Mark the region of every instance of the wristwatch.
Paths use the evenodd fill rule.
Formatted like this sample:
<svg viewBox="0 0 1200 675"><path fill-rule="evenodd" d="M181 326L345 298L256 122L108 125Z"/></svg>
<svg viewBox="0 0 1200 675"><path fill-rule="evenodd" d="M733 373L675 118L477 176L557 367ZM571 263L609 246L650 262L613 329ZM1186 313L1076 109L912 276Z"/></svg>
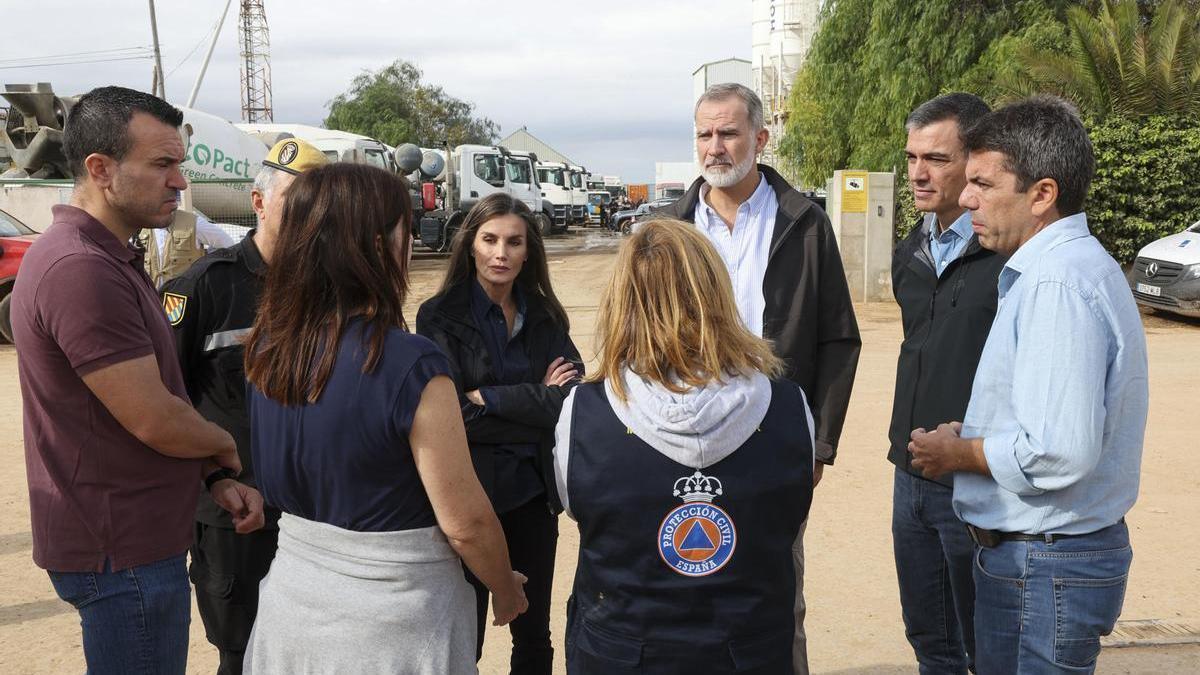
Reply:
<svg viewBox="0 0 1200 675"><path fill-rule="evenodd" d="M222 467L216 470L215 470L205 477L204 482L206 490L211 491L212 486L218 481L226 479L235 479L237 475L234 471L226 467Z"/></svg>

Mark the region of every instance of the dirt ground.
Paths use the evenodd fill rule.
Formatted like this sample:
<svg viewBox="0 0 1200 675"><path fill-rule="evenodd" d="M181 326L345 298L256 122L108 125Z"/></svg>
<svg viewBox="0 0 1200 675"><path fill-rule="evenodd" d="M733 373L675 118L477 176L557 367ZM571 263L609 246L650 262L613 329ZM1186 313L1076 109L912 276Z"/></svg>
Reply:
<svg viewBox="0 0 1200 675"><path fill-rule="evenodd" d="M903 634L891 552L890 515L892 467L884 458L900 333L897 309L889 303L856 306L864 345L837 466L827 469L813 505L807 537L807 623L812 672L849 675L916 673L915 663ZM1197 446L1197 394L1200 390L1200 322L1146 316L1152 396L1142 470L1141 496L1128 518L1135 555L1122 619L1160 619L1197 625L1200 618L1200 522L1195 518L1200 492L1200 470L1193 461ZM16 352L8 345L0 347L0 673L55 673L83 671L78 617L70 607L57 599L44 572L32 565ZM572 335L586 360L592 354L596 304L614 259L610 247L592 254L553 254L550 265L556 289L572 320ZM1200 646L1189 646L1106 649L1101 658L1099 673L1200 673ZM562 672L562 633L565 605L573 576L578 538L572 521L562 518L552 623L558 672ZM433 294L445 263L433 259L415 262L410 318L421 300ZM198 615L193 616L189 673L214 673L216 653L205 640ZM490 628L481 669L482 673L507 673L508 632Z"/></svg>

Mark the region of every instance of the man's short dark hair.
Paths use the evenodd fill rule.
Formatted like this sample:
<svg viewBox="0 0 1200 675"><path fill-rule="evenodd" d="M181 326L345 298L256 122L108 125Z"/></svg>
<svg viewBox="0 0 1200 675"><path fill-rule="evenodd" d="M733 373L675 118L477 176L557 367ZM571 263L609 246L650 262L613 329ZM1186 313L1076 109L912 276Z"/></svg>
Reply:
<svg viewBox="0 0 1200 675"><path fill-rule="evenodd" d="M1053 96L1039 95L1004 106L986 116L967 132L964 142L967 152L994 151L1005 155L1004 169L1017 176L1018 190L1025 191L1038 180L1049 178L1057 182L1059 193L1055 206L1061 217L1081 212L1096 166L1093 148L1085 128L1075 108L1064 100Z"/></svg>
<svg viewBox="0 0 1200 675"><path fill-rule="evenodd" d="M94 153L104 154L118 161L122 160L132 145L128 132L128 125L135 112L145 113L164 123L177 128L183 124L183 113L165 101L150 94L122 87L108 86L94 89L82 96L70 110L63 132L63 150L71 170L77 180L86 176L85 158Z"/></svg>
<svg viewBox="0 0 1200 675"><path fill-rule="evenodd" d="M965 132L991 111L987 103L974 94L962 92L953 92L938 96L923 103L911 112L906 121L905 129L909 131L920 129L945 120L954 119L958 125L960 140L964 136Z"/></svg>

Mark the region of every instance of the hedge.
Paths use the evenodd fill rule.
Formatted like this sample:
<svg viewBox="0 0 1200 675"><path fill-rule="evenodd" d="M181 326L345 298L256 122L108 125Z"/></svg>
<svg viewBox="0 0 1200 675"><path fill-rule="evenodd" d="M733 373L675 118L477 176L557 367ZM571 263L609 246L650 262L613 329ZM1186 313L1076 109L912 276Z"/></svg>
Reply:
<svg viewBox="0 0 1200 675"><path fill-rule="evenodd" d="M1140 248L1161 237L1178 232L1200 219L1200 120L1166 116L1132 120L1109 116L1105 121L1089 123L1089 130L1097 158L1097 172L1085 205L1091 231L1120 263L1131 263Z"/></svg>

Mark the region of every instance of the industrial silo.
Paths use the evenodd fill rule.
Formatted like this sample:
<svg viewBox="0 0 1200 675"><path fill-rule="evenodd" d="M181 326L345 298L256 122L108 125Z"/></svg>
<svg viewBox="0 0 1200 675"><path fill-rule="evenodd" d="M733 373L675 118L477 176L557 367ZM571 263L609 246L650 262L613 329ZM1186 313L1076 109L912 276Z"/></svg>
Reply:
<svg viewBox="0 0 1200 675"><path fill-rule="evenodd" d="M752 50L751 55L751 87L763 98L764 92L774 87L774 81L771 57L771 13L774 3L770 0L752 0L751 25Z"/></svg>
<svg viewBox="0 0 1200 675"><path fill-rule="evenodd" d="M770 132L770 139L762 160L775 165L775 149L787 118L787 100L796 76L803 62L816 31L822 0L752 0L751 16L752 26L752 79L756 91L763 101L766 125Z"/></svg>

